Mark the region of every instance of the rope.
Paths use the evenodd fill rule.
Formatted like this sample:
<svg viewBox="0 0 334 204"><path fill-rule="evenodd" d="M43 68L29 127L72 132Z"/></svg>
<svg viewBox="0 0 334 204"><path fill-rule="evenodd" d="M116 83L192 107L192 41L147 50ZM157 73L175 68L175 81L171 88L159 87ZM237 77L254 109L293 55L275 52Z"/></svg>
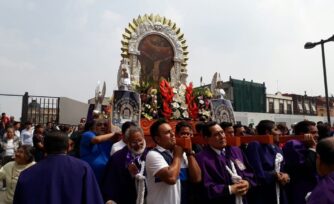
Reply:
<svg viewBox="0 0 334 204"><path fill-rule="evenodd" d="M137 191L137 195L136 204L142 204L144 203L145 189L145 178L147 178L143 175L144 173L145 165L145 161L142 161L141 163L141 167L140 171L135 177L135 182Z"/></svg>
<svg viewBox="0 0 334 204"><path fill-rule="evenodd" d="M242 177L238 175L234 164L231 160L230 162L231 166L231 170L227 165L225 166L231 177L233 184L239 183L242 179ZM235 204L243 204L242 197L241 195L236 195L235 198Z"/></svg>
<svg viewBox="0 0 334 204"><path fill-rule="evenodd" d="M282 154L278 153L277 153L275 157L275 172L278 173L280 172L281 162L282 164L283 158ZM277 204L281 203L280 202L280 187L278 182L276 182L276 196Z"/></svg>

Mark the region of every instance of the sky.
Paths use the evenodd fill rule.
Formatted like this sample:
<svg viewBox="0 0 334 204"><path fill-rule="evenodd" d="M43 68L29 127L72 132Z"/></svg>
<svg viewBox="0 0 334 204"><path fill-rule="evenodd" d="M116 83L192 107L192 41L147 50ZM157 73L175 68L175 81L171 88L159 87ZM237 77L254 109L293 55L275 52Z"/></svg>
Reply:
<svg viewBox="0 0 334 204"><path fill-rule="evenodd" d="M121 43L122 35L129 22L141 15L154 13L170 19L180 27L188 44L189 58L187 67L189 76L187 81L199 85L201 75L205 84L211 83L214 72L219 72L223 81L227 81L231 77L265 84L269 95L277 92L303 94L305 90L308 96L324 95L324 81L320 46L306 50L303 45L309 41L314 42L331 37L334 33L334 0L328 0L220 0L124 0L120 1L110 0L0 0L0 94L23 94L67 97L84 102L93 97L97 81L107 81L107 96L111 96L114 89L117 89L116 80L121 58ZM325 48L329 95L334 95L334 42L325 43ZM0 96L0 111L19 117L21 109L21 97Z"/></svg>

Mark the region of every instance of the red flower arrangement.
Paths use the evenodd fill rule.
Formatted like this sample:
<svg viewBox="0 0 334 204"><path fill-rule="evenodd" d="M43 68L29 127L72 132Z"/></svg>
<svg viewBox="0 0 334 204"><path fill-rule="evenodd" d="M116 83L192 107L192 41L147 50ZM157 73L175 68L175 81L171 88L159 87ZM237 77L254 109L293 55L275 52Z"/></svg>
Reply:
<svg viewBox="0 0 334 204"><path fill-rule="evenodd" d="M173 89L166 80L162 80L160 83L160 93L163 100L162 109L162 113L164 117L168 119L171 117L172 113L172 109L170 106L171 102L172 104L174 94L173 91Z"/></svg>
<svg viewBox="0 0 334 204"><path fill-rule="evenodd" d="M185 96L186 100L186 104L188 104L188 111L189 115L192 119L196 119L198 116L198 107L195 101L195 96L193 96L193 85L191 82L188 87L187 85L186 88L186 94Z"/></svg>

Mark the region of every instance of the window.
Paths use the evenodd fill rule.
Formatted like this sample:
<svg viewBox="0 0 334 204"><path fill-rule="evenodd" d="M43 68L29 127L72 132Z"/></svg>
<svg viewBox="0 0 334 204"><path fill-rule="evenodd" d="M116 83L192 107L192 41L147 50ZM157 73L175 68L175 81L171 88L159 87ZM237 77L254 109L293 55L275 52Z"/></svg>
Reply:
<svg viewBox="0 0 334 204"><path fill-rule="evenodd" d="M284 114L284 105L285 104L281 103L279 105L279 113Z"/></svg>
<svg viewBox="0 0 334 204"><path fill-rule="evenodd" d="M303 104L305 105L305 109L307 114L310 114L310 108L308 103Z"/></svg>
<svg viewBox="0 0 334 204"><path fill-rule="evenodd" d="M274 113L274 103L273 102L269 102L269 113Z"/></svg>
<svg viewBox="0 0 334 204"><path fill-rule="evenodd" d="M292 105L291 104L287 104L287 114L292 114Z"/></svg>
<svg viewBox="0 0 334 204"><path fill-rule="evenodd" d="M316 108L314 104L311 104L311 109L313 113L316 113Z"/></svg>
<svg viewBox="0 0 334 204"><path fill-rule="evenodd" d="M303 108L301 103L298 103L298 112L301 113L303 112Z"/></svg>

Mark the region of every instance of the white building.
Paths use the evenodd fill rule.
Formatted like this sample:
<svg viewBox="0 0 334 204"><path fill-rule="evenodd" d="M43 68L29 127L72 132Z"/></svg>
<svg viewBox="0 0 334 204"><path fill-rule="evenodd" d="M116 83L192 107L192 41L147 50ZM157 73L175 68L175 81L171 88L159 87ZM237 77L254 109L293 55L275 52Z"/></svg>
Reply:
<svg viewBox="0 0 334 204"><path fill-rule="evenodd" d="M266 94L266 111L267 113L286 114L292 114L294 113L293 106L293 101L292 97L288 96L284 96L279 92L275 93L277 94Z"/></svg>

